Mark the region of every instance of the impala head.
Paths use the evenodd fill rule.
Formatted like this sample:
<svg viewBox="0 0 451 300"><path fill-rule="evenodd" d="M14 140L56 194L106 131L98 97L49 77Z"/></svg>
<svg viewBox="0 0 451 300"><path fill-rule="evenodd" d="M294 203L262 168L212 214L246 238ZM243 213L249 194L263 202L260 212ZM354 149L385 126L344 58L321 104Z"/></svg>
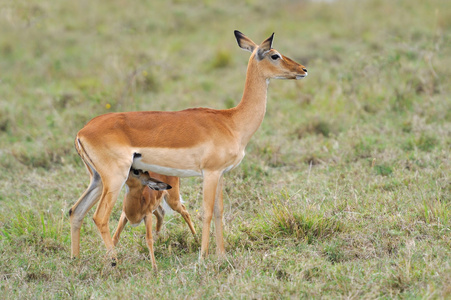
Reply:
<svg viewBox="0 0 451 300"><path fill-rule="evenodd" d="M289 58L281 54L276 50L272 48L274 33L259 45L255 44L252 40L240 32L235 30L235 36L238 43L239 47L252 53L251 58L256 63L266 79L274 78L281 79L302 79L308 75L307 70L304 66L295 62Z"/></svg>
<svg viewBox="0 0 451 300"><path fill-rule="evenodd" d="M159 191L162 190L167 190L172 188L170 185L160 181L151 177L150 176L148 172L143 172L142 170L132 169L131 169L129 173L129 176L126 182L128 186L133 186L138 185L145 186L147 185L150 189Z"/></svg>

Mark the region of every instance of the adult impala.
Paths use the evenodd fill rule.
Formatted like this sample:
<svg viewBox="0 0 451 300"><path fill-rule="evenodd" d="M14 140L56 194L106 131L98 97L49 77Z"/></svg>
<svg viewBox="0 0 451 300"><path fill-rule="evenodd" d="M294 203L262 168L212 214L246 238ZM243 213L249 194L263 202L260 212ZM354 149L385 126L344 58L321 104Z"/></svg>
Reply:
<svg viewBox="0 0 451 300"><path fill-rule="evenodd" d="M95 117L79 131L75 140L75 145L90 174L90 185L69 211L71 226L71 255L76 258L79 254L80 230L84 216L93 205L100 200L93 217L111 257L115 259L114 245L110 234L109 219L114 204L131 168L151 171L166 175L183 177L192 176L203 176L203 225L200 258L206 256L208 252L210 225L214 210L217 251L217 255L225 255L223 239L223 198L222 194L224 173L238 166L245 154L245 147L262 122L266 111L267 89L270 79L300 79L307 76L307 69L272 48L273 34L259 45L238 31L234 31L239 47L252 53L249 60L243 96L239 104L234 108L223 110L204 108L195 108L172 112L152 111L140 112L111 113Z"/></svg>

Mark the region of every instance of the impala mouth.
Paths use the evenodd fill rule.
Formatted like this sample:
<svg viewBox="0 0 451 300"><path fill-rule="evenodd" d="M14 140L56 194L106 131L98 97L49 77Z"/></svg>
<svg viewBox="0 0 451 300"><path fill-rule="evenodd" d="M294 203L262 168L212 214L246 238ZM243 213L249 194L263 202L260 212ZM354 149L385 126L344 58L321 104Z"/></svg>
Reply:
<svg viewBox="0 0 451 300"><path fill-rule="evenodd" d="M306 77L308 74L309 73L306 73L302 75L296 75L296 80L302 79Z"/></svg>

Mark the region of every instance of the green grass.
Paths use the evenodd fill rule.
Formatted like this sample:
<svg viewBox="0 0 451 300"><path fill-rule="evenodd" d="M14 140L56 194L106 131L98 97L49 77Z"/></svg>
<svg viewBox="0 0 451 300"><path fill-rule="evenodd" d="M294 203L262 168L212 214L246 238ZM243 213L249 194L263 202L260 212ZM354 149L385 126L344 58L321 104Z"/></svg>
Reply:
<svg viewBox="0 0 451 300"><path fill-rule="evenodd" d="M0 5L0 293L6 299L91 298L266 298L385 298L451 298L451 98L450 94L451 62L451 3L446 0L419 1L356 0L318 1L196 1L149 2L93 1L66 2L45 0L37 3L10 1ZM112 268L89 211L82 227L80 260L70 260L70 228L67 212L89 184L89 178L72 144L76 133L90 118L112 111L156 110L178 110L190 107L230 108L237 104L242 95L248 54L238 48L232 32L237 28L259 43L275 31L274 48L308 67L309 76L301 81L270 81L266 119L248 145L246 157L238 168L226 175L224 188L226 260L211 256L199 262L199 245L180 216L166 217L161 239L154 244L159 273L152 272L145 240L145 227L125 227L118 248L119 265ZM202 203L201 178L182 179L182 193L198 233L201 229ZM121 213L122 193L112 213L110 225L113 231ZM215 243L212 233L210 251L214 253Z"/></svg>

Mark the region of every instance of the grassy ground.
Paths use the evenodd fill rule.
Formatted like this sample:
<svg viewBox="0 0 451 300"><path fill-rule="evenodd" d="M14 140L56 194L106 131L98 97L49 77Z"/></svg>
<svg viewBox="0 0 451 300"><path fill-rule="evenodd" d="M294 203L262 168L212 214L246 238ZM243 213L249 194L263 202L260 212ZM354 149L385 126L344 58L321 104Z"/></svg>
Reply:
<svg viewBox="0 0 451 300"><path fill-rule="evenodd" d="M451 101L450 97L451 59L451 3L447 0L418 1L388 0L318 2L300 1L174 1L164 4L118 1L41 1L33 4L27 1L2 1L0 8L0 293L7 298L301 298L451 298ZM175 110L199 106L226 108L236 105L241 97L248 55L237 47L232 30L239 29L258 43L275 31L275 49L307 66L310 75L302 81L271 81L266 119L248 146L246 156L239 168L226 176L224 221L227 259L218 261L213 254L204 261L198 261L199 248L180 216L167 217L162 239L155 244L159 273L152 273L142 227L124 229L118 249L119 265L112 269L90 213L84 222L80 260L70 260L70 229L67 212L88 185L88 176L72 145L78 130L94 116L111 111L153 110ZM199 232L201 224L201 180L197 178L182 179L182 193ZM122 205L119 200L112 215L111 228L116 226Z"/></svg>

